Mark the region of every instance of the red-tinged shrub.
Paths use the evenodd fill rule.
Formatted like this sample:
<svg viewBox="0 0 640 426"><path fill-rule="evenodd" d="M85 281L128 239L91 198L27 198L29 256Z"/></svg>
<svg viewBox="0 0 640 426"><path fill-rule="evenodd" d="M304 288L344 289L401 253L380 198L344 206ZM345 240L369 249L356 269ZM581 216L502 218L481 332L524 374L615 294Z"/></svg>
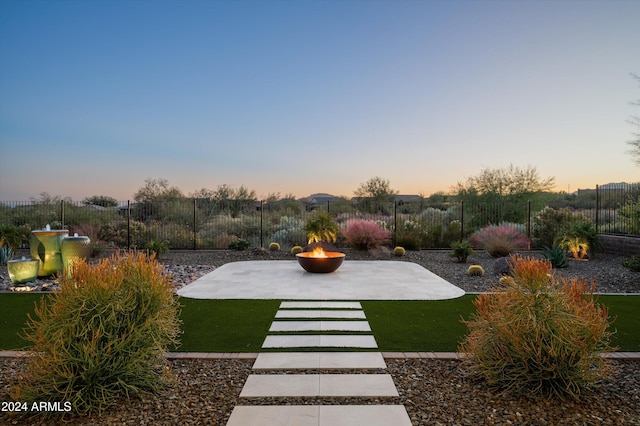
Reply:
<svg viewBox="0 0 640 426"><path fill-rule="evenodd" d="M528 245L528 237L518 229L517 225L511 224L502 224L500 225L491 225L477 231L469 237L469 242L476 247L481 247L487 251L492 257L503 257L508 255L515 251L527 249Z"/></svg>
<svg viewBox="0 0 640 426"><path fill-rule="evenodd" d="M391 240L390 232L374 221L368 221L356 219L348 222L343 234L348 244L357 249L364 250L374 249L389 243Z"/></svg>
<svg viewBox="0 0 640 426"><path fill-rule="evenodd" d="M510 262L513 277L501 280L498 286L479 296L474 303L476 311L466 323L468 330L459 350L466 354L465 361L473 373L487 381L490 386L506 393L537 398L547 398L554 397L578 399L581 394L595 387L599 380L607 377L611 370L606 358L600 355L615 350L610 345L611 333L607 308L597 303L593 293L593 285L589 286L580 278L556 279L552 273L552 267L549 261L511 256Z"/></svg>

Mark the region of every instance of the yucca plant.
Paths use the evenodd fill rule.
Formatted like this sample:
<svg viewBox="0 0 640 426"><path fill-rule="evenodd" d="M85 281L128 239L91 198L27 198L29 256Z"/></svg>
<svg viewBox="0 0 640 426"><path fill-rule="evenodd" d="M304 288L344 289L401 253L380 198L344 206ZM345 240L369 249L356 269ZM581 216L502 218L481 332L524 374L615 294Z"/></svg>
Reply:
<svg viewBox="0 0 640 426"><path fill-rule="evenodd" d="M593 293L594 285L588 286L582 279L555 279L550 262L537 259L511 257L513 279L501 280L499 285L490 292L479 295L474 304L477 310L466 323L469 330L460 347L460 351L466 354L466 361L472 373L484 378L490 386L503 392L523 396L547 398L554 397L576 399L583 393L593 388L600 379L607 377L610 371L609 364L602 354L615 350L610 345L611 334L607 308L597 303Z"/></svg>
<svg viewBox="0 0 640 426"><path fill-rule="evenodd" d="M170 281L157 261L141 253L117 254L93 266L81 261L74 265L73 275L62 279L60 292L51 295L49 300L42 299L36 307L34 317L29 317L25 338L33 344L27 363L27 370L11 393L15 400L28 402L39 401L70 403L73 411L84 414L105 409L120 398L157 392L169 383L170 375L164 355L170 345L178 343L179 330L179 304Z"/></svg>

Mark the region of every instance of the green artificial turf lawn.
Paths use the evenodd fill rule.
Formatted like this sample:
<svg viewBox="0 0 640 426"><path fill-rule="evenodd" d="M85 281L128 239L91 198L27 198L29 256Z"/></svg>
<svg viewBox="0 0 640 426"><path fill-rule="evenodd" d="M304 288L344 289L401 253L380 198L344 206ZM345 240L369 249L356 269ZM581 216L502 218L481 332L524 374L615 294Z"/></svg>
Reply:
<svg viewBox="0 0 640 426"><path fill-rule="evenodd" d="M381 351L425 352L430 351L455 351L466 332L466 327L460 319L468 319L474 308L472 303L476 295L466 295L461 298L441 301L365 301L361 303ZM276 300L205 300L181 298L183 327L182 344L171 351L198 352L259 352L280 303ZM616 332L613 343L621 351L640 351L640 316L637 311L640 306L640 296L600 296L599 302L609 307L609 315L616 318L612 327ZM24 326L28 313L33 313L34 303L44 296L37 294L0 294L0 349L23 349L27 344L18 334Z"/></svg>

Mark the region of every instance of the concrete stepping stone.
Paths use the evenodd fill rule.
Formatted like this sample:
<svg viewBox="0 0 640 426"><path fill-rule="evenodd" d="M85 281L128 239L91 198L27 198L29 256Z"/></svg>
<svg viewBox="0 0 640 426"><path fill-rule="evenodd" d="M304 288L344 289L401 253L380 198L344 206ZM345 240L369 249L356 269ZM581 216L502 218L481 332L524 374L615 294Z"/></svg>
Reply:
<svg viewBox="0 0 640 426"><path fill-rule="evenodd" d="M384 369L387 367L384 358L380 352L274 352L270 353L259 353L253 366L254 370L285 369L366 369Z"/></svg>
<svg viewBox="0 0 640 426"><path fill-rule="evenodd" d="M278 310L275 317L276 319L289 318L306 318L313 319L317 318L326 319L330 318L345 319L366 319L364 312L360 310L287 310Z"/></svg>
<svg viewBox="0 0 640 426"><path fill-rule="evenodd" d="M266 349L271 348L297 348L312 347L327 348L331 347L336 348L362 348L369 349L378 347L376 342L374 336L370 335L268 335L263 343L262 348Z"/></svg>
<svg viewBox="0 0 640 426"><path fill-rule="evenodd" d="M370 324L366 321L341 321L337 320L335 321L274 321L269 330L271 332L305 331L352 331L371 332Z"/></svg>
<svg viewBox="0 0 640 426"><path fill-rule="evenodd" d="M285 301L281 302L280 309L288 309L295 308L312 309L316 308L333 309L362 309L361 303L357 302L341 302L319 301Z"/></svg>
<svg viewBox="0 0 640 426"><path fill-rule="evenodd" d="M404 406L400 405L350 405L344 406L324 405L320 406L314 405L300 405L296 406L235 406L226 426L280 426L284 425L307 426L352 426L356 425L379 426L411 426L411 422Z"/></svg>
<svg viewBox="0 0 640 426"><path fill-rule="evenodd" d="M386 374L262 374L260 375L249 375L240 394L240 398L263 397L395 397L399 396L391 375Z"/></svg>

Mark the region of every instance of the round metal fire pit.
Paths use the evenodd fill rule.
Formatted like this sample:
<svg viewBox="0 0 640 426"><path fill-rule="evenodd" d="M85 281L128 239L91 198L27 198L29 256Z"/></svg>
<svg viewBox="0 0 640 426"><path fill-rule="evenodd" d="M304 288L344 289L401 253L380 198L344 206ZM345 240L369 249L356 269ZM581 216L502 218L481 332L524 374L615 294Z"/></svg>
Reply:
<svg viewBox="0 0 640 426"><path fill-rule="evenodd" d="M324 252L326 257L315 257L312 252L297 253L296 255L298 262L306 271L313 273L328 273L333 272L339 268L343 262L345 255L344 253L336 252Z"/></svg>

